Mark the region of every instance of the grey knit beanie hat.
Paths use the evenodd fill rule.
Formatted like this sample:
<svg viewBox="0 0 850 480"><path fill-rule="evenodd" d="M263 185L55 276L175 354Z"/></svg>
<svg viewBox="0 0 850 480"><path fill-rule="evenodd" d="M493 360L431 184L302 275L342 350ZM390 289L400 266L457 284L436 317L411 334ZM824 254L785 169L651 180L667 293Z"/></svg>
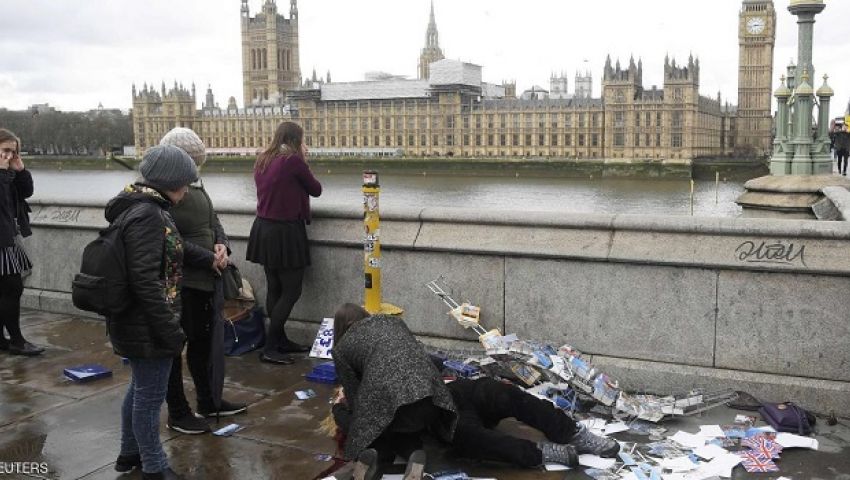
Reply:
<svg viewBox="0 0 850 480"><path fill-rule="evenodd" d="M151 186L170 191L175 191L196 181L198 177L196 165L190 156L180 148L170 145L160 145L151 148L145 152L142 162L139 166L139 170L145 182Z"/></svg>
<svg viewBox="0 0 850 480"><path fill-rule="evenodd" d="M182 127L175 127L166 134L160 141L160 145L174 145L184 150L193 160L197 167L201 167L206 161L206 149L204 143L194 131L188 128Z"/></svg>

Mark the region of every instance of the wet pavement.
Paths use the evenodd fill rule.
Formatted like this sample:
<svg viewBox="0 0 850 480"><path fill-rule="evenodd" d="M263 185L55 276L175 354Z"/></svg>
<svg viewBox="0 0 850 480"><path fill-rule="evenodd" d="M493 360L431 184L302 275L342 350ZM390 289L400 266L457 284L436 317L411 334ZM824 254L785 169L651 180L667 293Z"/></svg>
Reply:
<svg viewBox="0 0 850 480"><path fill-rule="evenodd" d="M75 479L97 480L108 479L134 480L141 477L138 472L121 476L112 469L118 452L120 408L130 371L110 349L102 322L27 310L21 315L26 338L48 348L44 355L34 358L15 357L0 352L0 465L12 462L46 462L48 474L26 476L0 473L0 480L19 478ZM165 408L162 415L161 437L173 468L189 479L256 479L311 480L332 464L323 456L335 454L335 442L318 428L327 413L331 387L306 381L303 377L317 361L303 359L291 366L277 366L260 363L255 353L227 359L226 399L250 403L248 413L222 420L215 428L235 421L246 428L230 437L180 435L165 428ZM795 449L785 451L778 462L780 473L748 475L740 466L734 470L733 479L776 479L783 476L793 479L850 480L850 422L843 420L831 427L821 420L818 426L819 451ZM433 444L428 449L428 471L460 469L473 476L506 480L591 478L579 471L547 472L455 459ZM679 430L697 432L701 424L729 424L738 411L720 407L697 417L680 418L662 423L670 435ZM99 363L113 370L113 377L78 385L62 378L62 368L88 363ZM508 420L498 427L532 439L540 438L538 432ZM303 401L296 399L295 391L309 389L315 390L317 397ZM619 440L647 442L647 437L624 433L615 435ZM189 399L194 397L190 380L185 383ZM400 466L388 473L401 473Z"/></svg>

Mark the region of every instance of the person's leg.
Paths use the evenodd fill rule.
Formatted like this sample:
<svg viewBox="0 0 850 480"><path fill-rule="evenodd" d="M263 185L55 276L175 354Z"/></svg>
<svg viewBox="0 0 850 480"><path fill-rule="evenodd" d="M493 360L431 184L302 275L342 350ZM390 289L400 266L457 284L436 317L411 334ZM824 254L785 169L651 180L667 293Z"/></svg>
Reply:
<svg viewBox="0 0 850 480"><path fill-rule="evenodd" d="M577 431L577 425L574 420L549 402L538 398L523 391L514 385L500 382L490 378L476 380L476 387L472 395L472 403L486 426L494 426L500 421L506 418L514 418L540 431L550 440L557 443L568 443Z"/></svg>
<svg viewBox="0 0 850 480"><path fill-rule="evenodd" d="M182 291L184 315L188 314L191 325L189 330L184 327L187 337L186 361L195 386L197 398L197 404L207 407L213 407L209 368L210 360L213 313L212 297L214 293L185 288Z"/></svg>
<svg viewBox="0 0 850 480"><path fill-rule="evenodd" d="M269 327L266 337L264 351L268 354L276 353L278 347L285 338L280 338L285 335L283 322L277 322L274 314L276 306L280 301L283 290L283 285L279 274L280 270L266 267L265 273L267 284L266 307L266 312L269 317Z"/></svg>
<svg viewBox="0 0 850 480"><path fill-rule="evenodd" d="M539 466L543 463L543 454L535 442L514 437L498 431L484 427L480 422L470 418L462 412L460 416L451 445L454 452L461 456L474 459L509 463L526 468L531 468Z"/></svg>
<svg viewBox="0 0 850 480"><path fill-rule="evenodd" d="M140 454L139 450L139 446L136 441L133 429L133 413L135 382L135 369L132 368L133 364L131 360L131 373L129 385L122 405L121 416L121 443L119 457L126 457L136 456Z"/></svg>
<svg viewBox="0 0 850 480"><path fill-rule="evenodd" d="M0 275L0 323L9 332L11 344L23 345L25 341L20 328L20 301L23 291L23 283L20 274Z"/></svg>
<svg viewBox="0 0 850 480"><path fill-rule="evenodd" d="M280 284L280 295L277 301L274 305L270 314L270 321L275 327L270 326L270 330L274 327L278 340L277 347L280 351L297 353L305 351L304 347L291 341L286 334L285 329L285 324L288 319L295 304L301 296L304 272L304 268L298 268L296 269L281 269L277 271L277 278Z"/></svg>
<svg viewBox="0 0 850 480"><path fill-rule="evenodd" d="M154 359L129 359L133 373L133 387L132 426L133 434L137 442L142 463L142 470L146 473L156 473L165 471L168 467L167 458L160 441L159 428L160 409L165 398L173 358L156 358Z"/></svg>

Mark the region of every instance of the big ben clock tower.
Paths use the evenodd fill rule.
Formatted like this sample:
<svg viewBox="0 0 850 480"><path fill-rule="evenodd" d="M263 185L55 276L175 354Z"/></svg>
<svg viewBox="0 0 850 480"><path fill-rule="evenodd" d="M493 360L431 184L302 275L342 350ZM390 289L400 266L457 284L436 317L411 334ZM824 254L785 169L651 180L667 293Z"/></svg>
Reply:
<svg viewBox="0 0 850 480"><path fill-rule="evenodd" d="M776 27L776 14L772 0L744 0L739 17L739 68L738 105L736 125L736 147L752 150L759 155L768 155L772 146L772 81Z"/></svg>

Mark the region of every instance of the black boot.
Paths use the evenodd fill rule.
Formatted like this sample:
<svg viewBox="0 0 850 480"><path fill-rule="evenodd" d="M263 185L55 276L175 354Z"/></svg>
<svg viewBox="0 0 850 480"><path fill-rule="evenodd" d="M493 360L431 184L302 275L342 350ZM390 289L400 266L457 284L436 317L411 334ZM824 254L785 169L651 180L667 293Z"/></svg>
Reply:
<svg viewBox="0 0 850 480"><path fill-rule="evenodd" d="M140 454L134 454L132 455L119 455L116 461L114 468L117 472L128 472L136 468L141 468L142 464L141 461Z"/></svg>

